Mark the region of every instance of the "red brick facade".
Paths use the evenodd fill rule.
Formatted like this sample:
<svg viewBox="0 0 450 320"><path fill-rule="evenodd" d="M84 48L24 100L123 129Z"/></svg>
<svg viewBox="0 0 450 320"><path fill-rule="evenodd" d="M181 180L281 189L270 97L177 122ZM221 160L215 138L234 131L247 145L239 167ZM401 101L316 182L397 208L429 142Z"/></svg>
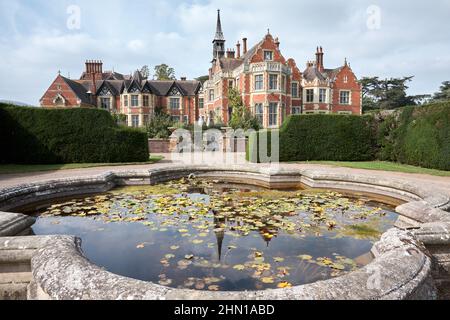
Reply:
<svg viewBox="0 0 450 320"><path fill-rule="evenodd" d="M200 97L204 102L204 108L200 109L199 114L203 122L219 122L228 123L232 111L228 104L228 86L232 85L237 88L242 95L243 102L253 113L259 117L263 126L267 128L280 127L287 115L303 113L336 113L361 114L361 87L356 77L347 62L341 67L333 69L326 69L324 65L324 53L322 48L317 48L315 62L308 62L306 70L301 73L294 59L286 59L280 51L280 41L269 33L257 44L247 51L247 38L243 39L243 55L240 54L242 44L238 43L235 50L229 49L225 51L225 44L219 12L217 25L216 36L213 42L214 55L208 81L204 83Z"/></svg>
<svg viewBox="0 0 450 320"><path fill-rule="evenodd" d="M49 108L62 107L93 107L106 109L112 113L125 115L128 126L144 126L149 122L157 108L165 110L174 120L191 124L199 121L203 123L228 123L232 112L228 102L228 94L230 85L240 91L244 103L260 120L262 125L267 128L278 128L290 114L311 113L322 113L361 114L361 86L347 61L340 68L326 69L323 48L317 48L315 61L307 62L306 68L302 73L293 58L286 59L280 50L280 41L268 32L261 41L248 50L247 38L237 43L236 49L226 49L219 11L215 38L213 42L213 58L208 80L202 84L197 81L155 81L144 79L140 71L128 76L113 72L103 72L103 63L99 61L87 61L85 70L79 80L72 80L58 75L40 101L41 106Z"/></svg>
<svg viewBox="0 0 450 320"><path fill-rule="evenodd" d="M58 75L55 81L45 93L40 102L42 107L51 108L62 107L60 108L90 107L106 109L113 114L119 114L124 115L126 124L135 127L141 127L146 125L154 115L156 109L161 109L171 115L175 121L193 124L198 118L198 92L201 86L200 82L187 80L155 81L144 79L142 75L138 70L133 76L125 76L119 73L102 71L102 63L98 61L87 61L85 70L79 80L72 80Z"/></svg>

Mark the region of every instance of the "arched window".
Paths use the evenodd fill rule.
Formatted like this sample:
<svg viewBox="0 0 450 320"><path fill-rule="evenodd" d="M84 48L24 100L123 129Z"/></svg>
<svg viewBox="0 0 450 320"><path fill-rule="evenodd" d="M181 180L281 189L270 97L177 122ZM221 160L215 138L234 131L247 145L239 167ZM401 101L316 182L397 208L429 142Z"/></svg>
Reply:
<svg viewBox="0 0 450 320"><path fill-rule="evenodd" d="M54 98L53 102L55 106L65 106L65 99L59 94Z"/></svg>

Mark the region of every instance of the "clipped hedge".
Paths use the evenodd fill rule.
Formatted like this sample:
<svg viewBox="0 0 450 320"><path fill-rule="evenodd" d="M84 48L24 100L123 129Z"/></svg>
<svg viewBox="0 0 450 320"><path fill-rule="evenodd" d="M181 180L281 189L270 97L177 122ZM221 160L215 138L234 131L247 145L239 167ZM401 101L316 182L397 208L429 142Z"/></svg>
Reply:
<svg viewBox="0 0 450 320"><path fill-rule="evenodd" d="M376 152L376 140L373 133L374 122L372 117L345 115L300 115L289 117L280 130L280 161L310 161L314 160L345 161L359 161L374 160Z"/></svg>
<svg viewBox="0 0 450 320"><path fill-rule="evenodd" d="M137 129L118 127L110 114L106 111L95 109L49 109L22 107L0 104L0 134L2 138L0 144L1 151L0 162L5 163L25 164L92 163L142 162L148 161L149 157L147 134Z"/></svg>
<svg viewBox="0 0 450 320"><path fill-rule="evenodd" d="M344 115L295 115L288 118L279 131L279 138L280 142L279 155L280 161L318 161L322 160L335 161L361 161L374 160L376 153L376 141L374 131L374 122L372 117L367 117ZM257 137L250 137L247 159L254 162L262 162L254 152L258 152L256 145ZM271 147L270 134L269 136L267 145Z"/></svg>
<svg viewBox="0 0 450 320"><path fill-rule="evenodd" d="M450 170L450 102L443 102L420 107L406 107L399 110L390 116L380 125L378 138L380 146L379 159L384 160L391 161L428 168L444 170Z"/></svg>

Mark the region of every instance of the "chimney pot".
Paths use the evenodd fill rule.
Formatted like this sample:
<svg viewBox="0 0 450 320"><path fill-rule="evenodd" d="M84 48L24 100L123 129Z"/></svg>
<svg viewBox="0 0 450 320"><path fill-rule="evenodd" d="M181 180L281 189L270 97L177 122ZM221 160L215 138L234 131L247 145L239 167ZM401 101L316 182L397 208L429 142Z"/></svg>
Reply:
<svg viewBox="0 0 450 320"><path fill-rule="evenodd" d="M247 41L248 39L246 38L241 39L243 40L243 54L245 55L247 52Z"/></svg>
<svg viewBox="0 0 450 320"><path fill-rule="evenodd" d="M240 54L241 52L240 51L241 45L239 41L238 41L236 45L237 49L237 58L240 58L241 54Z"/></svg>
<svg viewBox="0 0 450 320"><path fill-rule="evenodd" d="M186 81L188 79L185 77L181 77L181 81Z"/></svg>

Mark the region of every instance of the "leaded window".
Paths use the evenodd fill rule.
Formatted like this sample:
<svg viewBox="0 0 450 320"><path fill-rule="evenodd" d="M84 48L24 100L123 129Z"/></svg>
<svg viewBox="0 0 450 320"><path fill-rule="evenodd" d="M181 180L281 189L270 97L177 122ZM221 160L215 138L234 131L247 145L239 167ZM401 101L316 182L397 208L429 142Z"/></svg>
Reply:
<svg viewBox="0 0 450 320"><path fill-rule="evenodd" d="M178 98L170 98L170 109L174 111L180 109L180 99Z"/></svg>
<svg viewBox="0 0 450 320"><path fill-rule="evenodd" d="M264 78L262 74L260 75L255 75L255 90L263 90L264 88Z"/></svg>
<svg viewBox="0 0 450 320"><path fill-rule="evenodd" d="M306 92L306 102L310 103L314 102L314 89L307 89Z"/></svg>
<svg viewBox="0 0 450 320"><path fill-rule="evenodd" d="M340 104L347 105L351 104L350 103L350 91L340 91Z"/></svg>
<svg viewBox="0 0 450 320"><path fill-rule="evenodd" d="M269 126L271 127L273 126L277 126L278 122L278 103L270 103L269 106Z"/></svg>
<svg viewBox="0 0 450 320"><path fill-rule="evenodd" d="M269 90L278 90L278 75L272 74L270 74L269 77Z"/></svg>
<svg viewBox="0 0 450 320"><path fill-rule="evenodd" d="M262 103L258 103L256 104L255 105L255 116L258 120L261 125L263 125L264 117L264 108Z"/></svg>

